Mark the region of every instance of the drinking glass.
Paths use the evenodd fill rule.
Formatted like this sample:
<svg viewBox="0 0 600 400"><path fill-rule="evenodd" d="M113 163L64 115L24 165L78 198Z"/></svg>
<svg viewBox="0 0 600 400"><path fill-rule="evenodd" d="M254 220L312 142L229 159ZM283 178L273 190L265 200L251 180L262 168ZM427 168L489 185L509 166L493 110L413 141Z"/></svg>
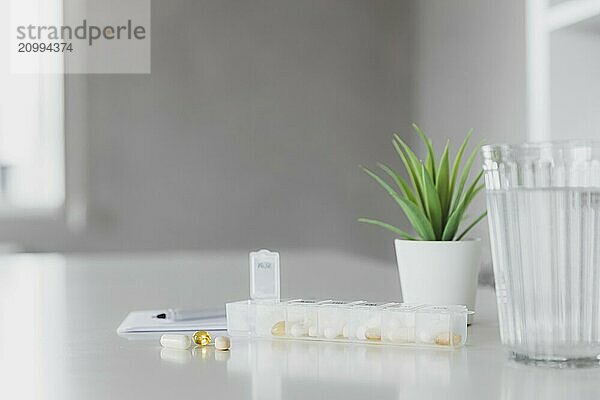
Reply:
<svg viewBox="0 0 600 400"><path fill-rule="evenodd" d="M559 366L577 366L598 365L600 354L600 142L586 141L566 141L513 145L487 145L482 148L489 225L498 309L501 340L514 359L526 362Z"/></svg>

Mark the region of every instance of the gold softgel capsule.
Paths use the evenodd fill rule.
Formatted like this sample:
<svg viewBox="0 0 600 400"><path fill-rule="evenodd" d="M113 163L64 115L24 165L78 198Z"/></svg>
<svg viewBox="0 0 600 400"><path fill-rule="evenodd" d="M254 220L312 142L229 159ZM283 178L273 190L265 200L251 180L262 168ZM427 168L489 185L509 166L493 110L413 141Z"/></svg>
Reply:
<svg viewBox="0 0 600 400"><path fill-rule="evenodd" d="M434 343L438 345L447 346L454 345L458 345L460 344L462 339L460 335L451 333L452 332L444 332L444 333L437 334L434 340ZM452 335L452 342L451 344L450 338Z"/></svg>
<svg viewBox="0 0 600 400"><path fill-rule="evenodd" d="M279 321L272 326L271 330L271 334L274 336L285 336L285 321Z"/></svg>
<svg viewBox="0 0 600 400"><path fill-rule="evenodd" d="M210 344L212 339L209 333L205 331L201 330L194 333L193 338L194 343L195 343L200 346L205 346Z"/></svg>

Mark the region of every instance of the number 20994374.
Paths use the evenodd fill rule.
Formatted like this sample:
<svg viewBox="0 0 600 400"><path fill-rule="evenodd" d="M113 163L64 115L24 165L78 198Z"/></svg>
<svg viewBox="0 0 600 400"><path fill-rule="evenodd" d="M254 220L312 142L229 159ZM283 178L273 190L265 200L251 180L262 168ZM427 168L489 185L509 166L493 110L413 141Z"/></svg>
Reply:
<svg viewBox="0 0 600 400"><path fill-rule="evenodd" d="M68 43L64 42L60 43L59 42L55 43L18 43L18 53L42 53L46 52L51 53L59 53L72 52L73 50L72 43Z"/></svg>

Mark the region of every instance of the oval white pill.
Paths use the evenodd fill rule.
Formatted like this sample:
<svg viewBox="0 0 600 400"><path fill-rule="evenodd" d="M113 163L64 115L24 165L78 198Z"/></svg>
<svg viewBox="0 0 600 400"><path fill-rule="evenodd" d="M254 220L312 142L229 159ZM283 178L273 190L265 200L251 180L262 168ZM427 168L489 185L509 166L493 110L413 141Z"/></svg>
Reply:
<svg viewBox="0 0 600 400"><path fill-rule="evenodd" d="M342 333L342 334L345 338L352 339L353 337L352 333L351 332L351 327L347 324L343 326Z"/></svg>
<svg viewBox="0 0 600 400"><path fill-rule="evenodd" d="M311 337L316 337L318 334L317 327L315 326L310 326L308 330L308 335Z"/></svg>
<svg viewBox="0 0 600 400"><path fill-rule="evenodd" d="M160 339L160 345L166 348L179 349L188 349L191 344L191 339L187 335L177 334L163 334Z"/></svg>
<svg viewBox="0 0 600 400"><path fill-rule="evenodd" d="M359 326L356 331L356 337L360 340L365 340L367 339L366 334L367 328L364 326Z"/></svg>
<svg viewBox="0 0 600 400"><path fill-rule="evenodd" d="M229 350L230 346L230 341L229 337L225 336L219 336L215 338L214 343L216 349L222 351Z"/></svg>

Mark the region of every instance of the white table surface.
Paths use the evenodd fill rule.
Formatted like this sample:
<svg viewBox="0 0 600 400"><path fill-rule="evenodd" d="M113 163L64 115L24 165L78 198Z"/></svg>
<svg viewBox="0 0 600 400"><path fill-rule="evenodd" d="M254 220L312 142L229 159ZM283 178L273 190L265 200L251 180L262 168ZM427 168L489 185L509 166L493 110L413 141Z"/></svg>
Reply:
<svg viewBox="0 0 600 400"><path fill-rule="evenodd" d="M223 353L211 349L176 353L161 351L156 336L140 336L140 340L129 340L116 335L116 327L129 310L198 305L215 306L227 301L248 298L247 253L163 253L159 254L78 256L36 255L2 256L0 260L0 398L15 399L242 399L514 399L600 399L600 369L561 370L521 365L507 359L499 343L493 291L489 289L479 289L476 322L470 327L468 345L457 351L327 343L312 343L233 340L231 351ZM395 267L331 251L314 254L282 253L282 294L290 297L305 296L382 300L393 300L399 297L399 283Z"/></svg>

